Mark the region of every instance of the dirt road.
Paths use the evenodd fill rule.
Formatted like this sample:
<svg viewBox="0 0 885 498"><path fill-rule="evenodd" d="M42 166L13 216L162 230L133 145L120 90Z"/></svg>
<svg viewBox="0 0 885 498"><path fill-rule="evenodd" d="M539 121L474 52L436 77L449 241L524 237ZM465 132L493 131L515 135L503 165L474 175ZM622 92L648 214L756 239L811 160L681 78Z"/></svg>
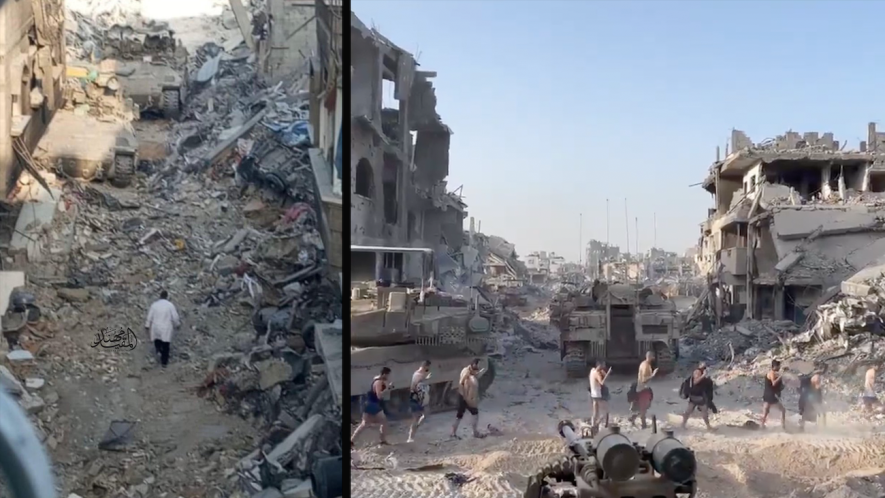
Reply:
<svg viewBox="0 0 885 498"><path fill-rule="evenodd" d="M376 447L377 431L361 434L354 456L360 467L383 467L388 470L354 470L351 493L362 497L449 496L478 497L484 496L521 497L528 475L565 449L560 438L556 436L556 424L561 419L589 420L590 408L585 382L566 378L557 352L544 351L508 356L501 365L488 397L481 404L481 428L490 424L502 433L479 440L468 437L469 429L463 426L460 430L463 440L449 440L448 436L454 417L453 412L430 415L412 445L405 443L408 427L405 423L394 423L389 431L390 447ZM712 418L716 432L706 432L699 417L691 420L687 431L677 430L677 436L698 453L700 497L741 498L783 497L818 484L818 491L841 487L847 475L864 475L885 472L885 437L872 427L855 423L856 413L830 413L826 429L810 426L805 434L785 433L776 422L763 432L728 427L759 418L761 381L714 370L718 386L716 402L721 412ZM655 399L652 411L664 425L678 426L685 404L678 396L678 387L685 373L681 371L653 382ZM633 439L644 443L651 431L628 428L626 394L633 377L627 374L613 377L611 381L613 422L620 424ZM447 472L460 472L476 479L454 490L442 475ZM792 392L786 396L787 410L793 410L787 426L797 427L796 396ZM440 463L441 468L416 472L407 469ZM835 408L844 411L849 406L836 403Z"/></svg>

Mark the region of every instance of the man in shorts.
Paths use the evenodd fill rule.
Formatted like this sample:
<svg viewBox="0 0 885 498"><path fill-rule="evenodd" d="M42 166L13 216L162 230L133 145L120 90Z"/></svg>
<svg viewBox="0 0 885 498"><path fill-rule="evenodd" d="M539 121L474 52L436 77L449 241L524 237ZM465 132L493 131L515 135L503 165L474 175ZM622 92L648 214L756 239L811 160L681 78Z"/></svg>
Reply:
<svg viewBox="0 0 885 498"><path fill-rule="evenodd" d="M635 391L635 397L631 405L631 409L632 413L630 419L631 424L635 425L636 418L639 417L641 422L641 426L644 430L647 426L646 416L653 399L653 392L651 388L647 383L658 374L658 368L653 369L654 353L650 351L646 353L646 359L640 364Z"/></svg>
<svg viewBox="0 0 885 498"><path fill-rule="evenodd" d="M474 359L469 366L462 370L460 377L458 389L459 394L456 420L453 426L451 436L453 438L460 439L457 435L457 431L465 412L469 412L473 416L472 425L473 436L478 438L482 437L478 430L479 413L478 408L479 400L480 396L478 378L484 371L479 368L480 359Z"/></svg>
<svg viewBox="0 0 885 498"><path fill-rule="evenodd" d="M383 367L379 375L374 378L370 387L366 394L365 403L363 407L362 419L359 425L355 430L351 438L351 447L353 447L356 437L367 427L371 425L379 425L380 443L384 445L388 444L385 437L385 432L387 421L382 404L382 400L385 392L393 389L393 384L388 381L391 369L387 367Z"/></svg>
<svg viewBox="0 0 885 498"><path fill-rule="evenodd" d="M781 412L781 419L782 427L786 430L786 411L781 401L781 395L784 386L781 369L781 362L778 360L772 360L771 368L764 378L763 391L763 410L761 426L764 430L766 426L767 419L772 406Z"/></svg>
<svg viewBox="0 0 885 498"><path fill-rule="evenodd" d="M591 421L591 426L595 428L604 420L608 414L608 389L605 385L606 380L612 369L605 370L605 361L598 361L595 368L591 369L589 376L589 389L591 401L592 414Z"/></svg>
<svg viewBox="0 0 885 498"><path fill-rule="evenodd" d="M700 411L704 422L708 431L713 429L709 420L709 414L713 393L713 381L707 375L705 362L700 364L685 381L680 389L682 397L688 400L688 405L683 417L681 428L686 430L688 421L691 416L696 409Z"/></svg>
<svg viewBox="0 0 885 498"><path fill-rule="evenodd" d="M428 400L429 389L425 381L431 377L430 368L431 362L428 360L423 362L421 366L413 375L410 390L409 402L412 419L409 430L408 443L412 443L415 431L425 419L425 404Z"/></svg>
<svg viewBox="0 0 885 498"><path fill-rule="evenodd" d="M885 411L881 402L878 398L875 388L876 377L878 368L875 364L865 372L864 388L862 396L863 411L867 414L880 413Z"/></svg>

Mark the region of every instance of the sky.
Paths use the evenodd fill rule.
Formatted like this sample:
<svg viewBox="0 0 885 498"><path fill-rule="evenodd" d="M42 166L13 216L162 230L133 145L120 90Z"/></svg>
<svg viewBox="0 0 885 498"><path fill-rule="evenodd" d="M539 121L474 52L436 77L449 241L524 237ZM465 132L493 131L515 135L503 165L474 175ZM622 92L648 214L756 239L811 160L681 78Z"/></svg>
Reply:
<svg viewBox="0 0 885 498"><path fill-rule="evenodd" d="M629 219L629 249L635 252L638 217L638 249L644 252L654 245L681 253L698 242L700 225L714 201L700 186L720 146L723 152L733 128L745 131L756 143L786 132L830 131L853 147L866 138L868 121L885 128L885 1L654 1L352 0L352 10L362 21L417 57L422 70L439 72L434 80L440 117L452 128L449 190L463 186L464 201L484 233L508 238L521 256L537 250L554 251L575 262L588 239L607 240L626 250Z"/></svg>

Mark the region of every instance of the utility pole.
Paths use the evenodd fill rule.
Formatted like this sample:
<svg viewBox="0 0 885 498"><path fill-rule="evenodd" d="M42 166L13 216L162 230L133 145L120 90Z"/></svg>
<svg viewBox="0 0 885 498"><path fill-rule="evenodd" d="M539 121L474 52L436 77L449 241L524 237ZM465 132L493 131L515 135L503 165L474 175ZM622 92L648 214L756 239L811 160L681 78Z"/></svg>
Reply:
<svg viewBox="0 0 885 498"><path fill-rule="evenodd" d="M583 226L582 221L582 213L579 213L579 259L578 263L580 268L582 261L582 252L583 248L582 243L582 230Z"/></svg>
<svg viewBox="0 0 885 498"><path fill-rule="evenodd" d="M626 238L626 250L629 254L630 249L629 230L629 220L628 211L627 198L624 199L625 215L625 224L626 232L625 230Z"/></svg>
<svg viewBox="0 0 885 498"><path fill-rule="evenodd" d="M609 200L607 197L606 202L606 246L610 245L609 244L609 233L610 235L609 226ZM608 253L606 251L606 258Z"/></svg>
<svg viewBox="0 0 885 498"><path fill-rule="evenodd" d="M654 229L653 242L653 248L657 248L656 237L656 211L654 214L653 225L654 223L653 231Z"/></svg>

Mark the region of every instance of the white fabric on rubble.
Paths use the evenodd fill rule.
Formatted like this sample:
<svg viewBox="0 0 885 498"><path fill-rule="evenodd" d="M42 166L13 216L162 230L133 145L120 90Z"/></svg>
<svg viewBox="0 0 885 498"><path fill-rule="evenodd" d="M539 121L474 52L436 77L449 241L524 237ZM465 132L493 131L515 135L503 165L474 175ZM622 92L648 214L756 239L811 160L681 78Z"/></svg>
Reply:
<svg viewBox="0 0 885 498"><path fill-rule="evenodd" d="M160 299L152 304L149 310L145 324L145 327L150 330L151 342L158 339L166 342L171 342L173 332L175 327L180 326L180 319L174 304L165 299Z"/></svg>

